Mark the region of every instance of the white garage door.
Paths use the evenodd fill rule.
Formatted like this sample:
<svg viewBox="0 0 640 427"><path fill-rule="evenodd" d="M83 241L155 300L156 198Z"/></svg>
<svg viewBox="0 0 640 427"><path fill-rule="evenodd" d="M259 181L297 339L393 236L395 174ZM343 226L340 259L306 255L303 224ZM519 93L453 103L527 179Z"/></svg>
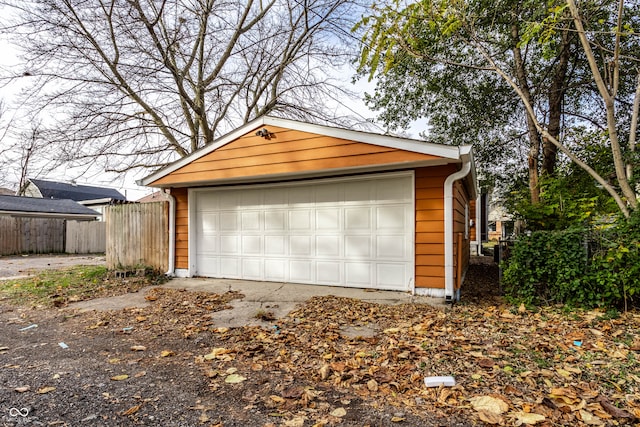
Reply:
<svg viewBox="0 0 640 427"><path fill-rule="evenodd" d="M260 186L231 189L194 190L189 200L194 200L190 240L193 244L191 274L209 277L361 287L382 289L409 290L413 276L413 177L407 173L365 178L310 182L296 185Z"/></svg>

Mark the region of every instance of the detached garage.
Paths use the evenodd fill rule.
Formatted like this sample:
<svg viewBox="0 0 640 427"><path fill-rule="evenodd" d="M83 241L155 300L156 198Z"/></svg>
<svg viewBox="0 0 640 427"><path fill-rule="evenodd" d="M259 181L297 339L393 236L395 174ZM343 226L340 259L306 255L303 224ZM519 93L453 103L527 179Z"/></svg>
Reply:
<svg viewBox="0 0 640 427"><path fill-rule="evenodd" d="M311 124L271 117L261 117L144 179L141 184L165 189L172 196L170 262L172 272L180 276L196 276L396 290L456 299L468 264L470 243L474 238L473 217L476 192L475 173L471 148L428 144L424 142Z"/></svg>

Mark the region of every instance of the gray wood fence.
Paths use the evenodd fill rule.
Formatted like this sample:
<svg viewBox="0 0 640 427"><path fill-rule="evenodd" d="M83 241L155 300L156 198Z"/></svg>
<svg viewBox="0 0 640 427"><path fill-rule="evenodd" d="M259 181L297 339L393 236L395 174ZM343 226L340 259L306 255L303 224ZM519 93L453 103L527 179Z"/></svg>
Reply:
<svg viewBox="0 0 640 427"><path fill-rule="evenodd" d="M64 244L65 220L56 218L36 218L0 216L0 255L8 255L32 253L57 253L64 252L65 248Z"/></svg>
<svg viewBox="0 0 640 427"><path fill-rule="evenodd" d="M69 221L59 218L14 217L2 215L0 219L0 256L5 255L49 253L105 253L105 224L95 221Z"/></svg>
<svg viewBox="0 0 640 427"><path fill-rule="evenodd" d="M111 269L127 269L143 267L150 267L163 272L168 269L168 202L154 202L153 203L127 204L110 206L105 209L106 235L106 255L107 267Z"/></svg>
<svg viewBox="0 0 640 427"><path fill-rule="evenodd" d="M106 222L96 221L67 221L66 231L65 252L77 254L98 253L104 253L106 250Z"/></svg>

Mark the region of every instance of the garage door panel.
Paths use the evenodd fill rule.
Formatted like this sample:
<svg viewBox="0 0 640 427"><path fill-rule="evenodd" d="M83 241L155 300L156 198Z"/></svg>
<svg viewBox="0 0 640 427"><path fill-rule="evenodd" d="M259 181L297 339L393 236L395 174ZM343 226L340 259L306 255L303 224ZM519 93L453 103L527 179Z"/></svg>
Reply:
<svg viewBox="0 0 640 427"><path fill-rule="evenodd" d="M392 203L403 202L412 197L412 191L411 187L406 185L406 181L402 178L394 178L387 180L380 180L376 182L374 199L388 203Z"/></svg>
<svg viewBox="0 0 640 427"><path fill-rule="evenodd" d="M255 210L257 211L243 211L241 214L241 231L261 231L261 211Z"/></svg>
<svg viewBox="0 0 640 427"><path fill-rule="evenodd" d="M321 284L334 285L342 282L341 271L341 264L336 261L317 261L315 270L317 283Z"/></svg>
<svg viewBox="0 0 640 427"><path fill-rule="evenodd" d="M219 270L222 277L233 278L241 278L241 271L240 266L241 258L233 257L225 257L219 257Z"/></svg>
<svg viewBox="0 0 640 427"><path fill-rule="evenodd" d="M287 237L283 235L267 235L264 237L265 245L265 255L269 256L274 255L286 255Z"/></svg>
<svg viewBox="0 0 640 427"><path fill-rule="evenodd" d="M240 237L237 235L221 235L220 238L220 244L219 253L226 255L240 255Z"/></svg>
<svg viewBox="0 0 640 427"><path fill-rule="evenodd" d="M306 236L291 236L289 240L290 246L289 244L290 255L296 257L301 257L310 256L312 253L312 237L308 235Z"/></svg>
<svg viewBox="0 0 640 427"><path fill-rule="evenodd" d="M314 262L309 260L289 260L289 269L290 280L293 282L304 283L313 283L313 278Z"/></svg>
<svg viewBox="0 0 640 427"><path fill-rule="evenodd" d="M372 184L366 181L354 181L345 183L345 197L344 201L348 203L352 203L361 204L362 202L369 203L371 200Z"/></svg>
<svg viewBox="0 0 640 427"><path fill-rule="evenodd" d="M289 223L289 227L291 230L310 231L312 230L313 220L312 222L313 214L312 210L306 209L297 209L290 212L289 215L290 222Z"/></svg>
<svg viewBox="0 0 640 427"><path fill-rule="evenodd" d="M264 213L264 227L265 231L285 231L287 227L286 219L287 219L286 211L268 211Z"/></svg>
<svg viewBox="0 0 640 427"><path fill-rule="evenodd" d="M241 278L251 280L264 280L263 267L262 269L263 260L256 258L243 258L241 266L242 266Z"/></svg>
<svg viewBox="0 0 640 427"><path fill-rule="evenodd" d="M371 236L367 235L347 235L344 240L345 242L345 251L344 249L345 258L352 259L364 259L368 260L372 258L372 240Z"/></svg>
<svg viewBox="0 0 640 427"><path fill-rule="evenodd" d="M230 212L225 211L220 213L219 218L219 230L226 232L236 232L240 230L239 223L240 225L239 213L234 211Z"/></svg>
<svg viewBox="0 0 640 427"><path fill-rule="evenodd" d="M349 179L282 186L204 190L196 190L194 199L196 210L192 219L198 223L192 229L196 263L194 273L205 276L304 283L406 290L413 279L413 223L412 176L391 177L380 176L360 179Z"/></svg>
<svg viewBox="0 0 640 427"><path fill-rule="evenodd" d="M262 240L261 236L253 235L245 235L241 237L242 245L242 249L241 251L242 255L261 255L262 251Z"/></svg>
<svg viewBox="0 0 640 427"><path fill-rule="evenodd" d="M272 281L284 281L287 279L287 275L288 261L285 259L265 259L265 280Z"/></svg>
<svg viewBox="0 0 640 427"><path fill-rule="evenodd" d="M263 197L263 193L257 190L246 190L241 192L240 193L240 204L244 209L257 208L261 208L263 204L262 201Z"/></svg>
<svg viewBox="0 0 640 427"><path fill-rule="evenodd" d="M394 206L385 206L377 207L376 212L376 227L380 230L395 230L403 232L407 229L407 223L406 219L407 215L406 207L396 205Z"/></svg>
<svg viewBox="0 0 640 427"><path fill-rule="evenodd" d="M345 230L347 231L358 230L367 231L371 230L372 226L372 213L370 207L350 207L345 209Z"/></svg>
<svg viewBox="0 0 640 427"><path fill-rule="evenodd" d="M315 192L315 201L317 205L324 205L322 204L334 205L336 201L342 199L342 189L334 185L326 184L317 186Z"/></svg>
<svg viewBox="0 0 640 427"><path fill-rule="evenodd" d="M292 207L313 206L315 202L315 197L314 192L310 192L308 188L302 187L292 187L287 191L288 195L288 206Z"/></svg>
<svg viewBox="0 0 640 427"><path fill-rule="evenodd" d="M405 283L403 283L402 278L406 276L406 271L405 273L406 266L403 264L379 263L376 270L377 282L378 287L389 289L401 289L405 287Z"/></svg>
<svg viewBox="0 0 640 427"><path fill-rule="evenodd" d="M346 262L345 267L346 283L349 285L368 287L373 283L373 264L370 262Z"/></svg>
<svg viewBox="0 0 640 427"><path fill-rule="evenodd" d="M386 235L384 236L377 236L376 241L376 257L380 259L391 260L401 260L407 257L406 250L407 244L405 235Z"/></svg>
<svg viewBox="0 0 640 427"><path fill-rule="evenodd" d="M324 231L340 231L340 211L337 207L332 209L320 209L316 211L316 229Z"/></svg>
<svg viewBox="0 0 640 427"><path fill-rule="evenodd" d="M219 263L218 258L214 256L210 257L206 255L198 257L199 275L216 277L222 273L219 269Z"/></svg>
<svg viewBox="0 0 640 427"><path fill-rule="evenodd" d="M204 233L215 232L218 230L218 226L219 214L215 212L204 211L201 216L202 220L198 223L198 233L200 234Z"/></svg>
<svg viewBox="0 0 640 427"><path fill-rule="evenodd" d="M334 236L331 235L327 236L316 236L316 248L315 253L317 257L339 258L341 254L340 253L340 244L341 238L338 236Z"/></svg>

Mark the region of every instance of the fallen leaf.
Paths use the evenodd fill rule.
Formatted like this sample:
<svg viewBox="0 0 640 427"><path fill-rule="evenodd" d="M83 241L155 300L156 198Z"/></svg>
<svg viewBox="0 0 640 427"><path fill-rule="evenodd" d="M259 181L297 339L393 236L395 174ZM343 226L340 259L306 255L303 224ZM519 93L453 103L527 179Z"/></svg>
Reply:
<svg viewBox="0 0 640 427"><path fill-rule="evenodd" d="M122 415L125 416L131 415L135 413L140 409L141 405L136 405L123 412Z"/></svg>
<svg viewBox="0 0 640 427"><path fill-rule="evenodd" d="M139 371L141 372L137 372L134 376L135 378L139 378L145 376L146 376L146 371Z"/></svg>
<svg viewBox="0 0 640 427"><path fill-rule="evenodd" d="M30 390L30 387L28 386L22 386L14 389L14 391L19 392L17 393L22 393L26 392Z"/></svg>
<svg viewBox="0 0 640 427"><path fill-rule="evenodd" d="M503 417L499 414L492 413L484 410L480 410L479 412L478 410L478 415L481 421L482 421L489 424L502 424L505 422L504 421Z"/></svg>
<svg viewBox="0 0 640 427"><path fill-rule="evenodd" d="M37 393L40 394L45 394L50 392L56 390L56 387L48 386L50 387L43 387L37 390Z"/></svg>
<svg viewBox="0 0 640 427"><path fill-rule="evenodd" d="M282 397L275 395L271 395L270 398L273 401L277 403L283 403L287 400Z"/></svg>
<svg viewBox="0 0 640 427"><path fill-rule="evenodd" d="M111 377L111 380L116 381L122 381L127 379L130 377L126 374L121 374L123 375L119 375Z"/></svg>
<svg viewBox="0 0 640 427"><path fill-rule="evenodd" d="M378 390L378 384L376 380L374 379L372 379L367 382L367 387L370 391L375 392Z"/></svg>
<svg viewBox="0 0 640 427"><path fill-rule="evenodd" d="M161 357L167 357L174 356L175 354L173 351L169 350L163 350L161 353Z"/></svg>
<svg viewBox="0 0 640 427"><path fill-rule="evenodd" d="M231 352L229 349L220 347L221 348L215 348L209 353L204 356L205 360L212 360L217 358L222 355L227 354Z"/></svg>
<svg viewBox="0 0 640 427"><path fill-rule="evenodd" d="M328 364L324 364L319 370L320 375L322 380L323 380L327 379L330 373L330 367Z"/></svg>
<svg viewBox="0 0 640 427"><path fill-rule="evenodd" d="M342 407L340 407L333 410L330 415L334 416L335 417L344 417L347 413L346 409Z"/></svg>
<svg viewBox="0 0 640 427"><path fill-rule="evenodd" d="M303 427L306 418L304 417L296 417L292 419L284 421L284 426L289 427Z"/></svg>
<svg viewBox="0 0 640 427"><path fill-rule="evenodd" d="M146 347L142 345L135 345L130 348L132 352L133 351L145 351L146 349Z"/></svg>
<svg viewBox="0 0 640 427"><path fill-rule="evenodd" d="M235 384L240 383L246 380L246 377L243 376L239 374L229 374L225 379L225 383L231 384Z"/></svg>
<svg viewBox="0 0 640 427"><path fill-rule="evenodd" d="M581 408L579 412L580 418L585 424L590 425L604 425L605 423L603 420L595 416L589 412Z"/></svg>
<svg viewBox="0 0 640 427"><path fill-rule="evenodd" d="M615 418L636 418L632 414L615 406L611 403L603 396L599 396L597 400L605 411Z"/></svg>
<svg viewBox="0 0 640 427"><path fill-rule="evenodd" d="M485 411L494 414L499 415L509 410L509 406L504 400L490 396L478 396L470 399L473 408L477 411Z"/></svg>
<svg viewBox="0 0 640 427"><path fill-rule="evenodd" d="M535 425L536 423L544 421L546 419L545 416L536 413L518 412L513 414L517 421L517 425L527 424L528 425Z"/></svg>
<svg viewBox="0 0 640 427"><path fill-rule="evenodd" d="M406 418L402 417L397 417L395 416L391 418L391 422L398 423L404 421L405 421Z"/></svg>

